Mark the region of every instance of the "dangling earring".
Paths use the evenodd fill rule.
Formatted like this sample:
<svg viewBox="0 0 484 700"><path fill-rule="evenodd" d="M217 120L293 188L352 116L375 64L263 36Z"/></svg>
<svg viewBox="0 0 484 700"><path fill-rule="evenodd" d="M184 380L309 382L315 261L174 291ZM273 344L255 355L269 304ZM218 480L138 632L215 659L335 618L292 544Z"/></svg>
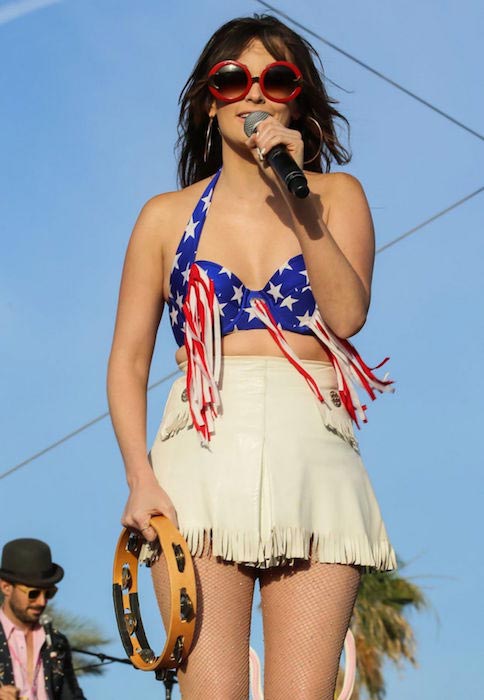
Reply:
<svg viewBox="0 0 484 700"><path fill-rule="evenodd" d="M212 143L212 135L213 117L210 117L208 125L206 131L204 151L203 159L205 164L208 158Z"/></svg>
<svg viewBox="0 0 484 700"><path fill-rule="evenodd" d="M317 158L320 157L322 147L324 139L321 127L318 121L311 116L307 116L306 119L312 121L316 125L319 135L320 142L317 150L315 154L309 159L304 161L304 166L312 162Z"/></svg>

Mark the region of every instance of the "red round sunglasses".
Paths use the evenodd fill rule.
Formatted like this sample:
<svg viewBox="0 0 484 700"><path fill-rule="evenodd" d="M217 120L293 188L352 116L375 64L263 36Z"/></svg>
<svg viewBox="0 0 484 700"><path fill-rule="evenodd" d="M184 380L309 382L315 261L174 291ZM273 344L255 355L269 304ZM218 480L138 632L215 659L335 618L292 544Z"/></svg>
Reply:
<svg viewBox="0 0 484 700"><path fill-rule="evenodd" d="M208 87L212 95L218 99L227 103L241 100L247 96L254 82L258 82L262 93L266 98L274 102L285 103L295 99L300 93L302 89L302 74L295 64L285 61L276 61L266 66L260 76L252 76L247 66L235 60L227 60L217 63L208 73Z"/></svg>

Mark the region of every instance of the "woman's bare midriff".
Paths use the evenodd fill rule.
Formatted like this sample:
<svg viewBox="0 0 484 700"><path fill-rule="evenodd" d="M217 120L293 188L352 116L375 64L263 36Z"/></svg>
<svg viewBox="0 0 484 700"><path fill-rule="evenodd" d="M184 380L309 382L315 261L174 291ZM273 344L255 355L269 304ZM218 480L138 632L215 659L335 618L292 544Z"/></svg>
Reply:
<svg viewBox="0 0 484 700"><path fill-rule="evenodd" d="M229 334L222 339L222 354L229 356L264 356L283 357L283 354L266 329L238 331ZM299 359L329 362L329 357L315 337L285 331L284 336ZM185 349L182 345L176 353L175 358L178 364L184 362L187 358Z"/></svg>

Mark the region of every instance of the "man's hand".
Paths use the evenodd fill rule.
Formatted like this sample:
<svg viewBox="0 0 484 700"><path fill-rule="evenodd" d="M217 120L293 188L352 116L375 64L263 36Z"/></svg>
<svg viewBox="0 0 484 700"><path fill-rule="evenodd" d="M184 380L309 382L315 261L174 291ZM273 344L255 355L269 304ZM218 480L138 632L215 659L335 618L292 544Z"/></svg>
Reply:
<svg viewBox="0 0 484 700"><path fill-rule="evenodd" d="M0 687L0 700L20 700L20 690L12 685L4 685Z"/></svg>

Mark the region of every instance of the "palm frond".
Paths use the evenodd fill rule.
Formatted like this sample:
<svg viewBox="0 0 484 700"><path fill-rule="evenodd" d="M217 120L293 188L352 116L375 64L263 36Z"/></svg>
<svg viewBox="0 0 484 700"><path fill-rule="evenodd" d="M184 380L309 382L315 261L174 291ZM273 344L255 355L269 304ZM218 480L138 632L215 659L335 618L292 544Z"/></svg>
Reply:
<svg viewBox="0 0 484 700"><path fill-rule="evenodd" d="M407 616L411 610L420 610L429 605L420 587L395 571L363 574L351 624L351 628L355 638L357 657L357 686L351 700L359 700L363 690L370 700L383 700L385 693L385 685L382 668L386 657L401 669L406 661L416 666L416 640ZM399 572L405 566L399 561Z"/></svg>
<svg viewBox="0 0 484 700"><path fill-rule="evenodd" d="M110 640L102 635L96 624L87 618L72 614L65 611L59 610L52 606L49 606L49 612L53 620L54 627L58 629L68 638L71 646L75 648L85 649L87 651L96 651L101 646L107 644ZM101 675L105 670L103 665L96 665L95 660L91 663L86 661L86 657L79 654L73 653L73 663L77 675Z"/></svg>

